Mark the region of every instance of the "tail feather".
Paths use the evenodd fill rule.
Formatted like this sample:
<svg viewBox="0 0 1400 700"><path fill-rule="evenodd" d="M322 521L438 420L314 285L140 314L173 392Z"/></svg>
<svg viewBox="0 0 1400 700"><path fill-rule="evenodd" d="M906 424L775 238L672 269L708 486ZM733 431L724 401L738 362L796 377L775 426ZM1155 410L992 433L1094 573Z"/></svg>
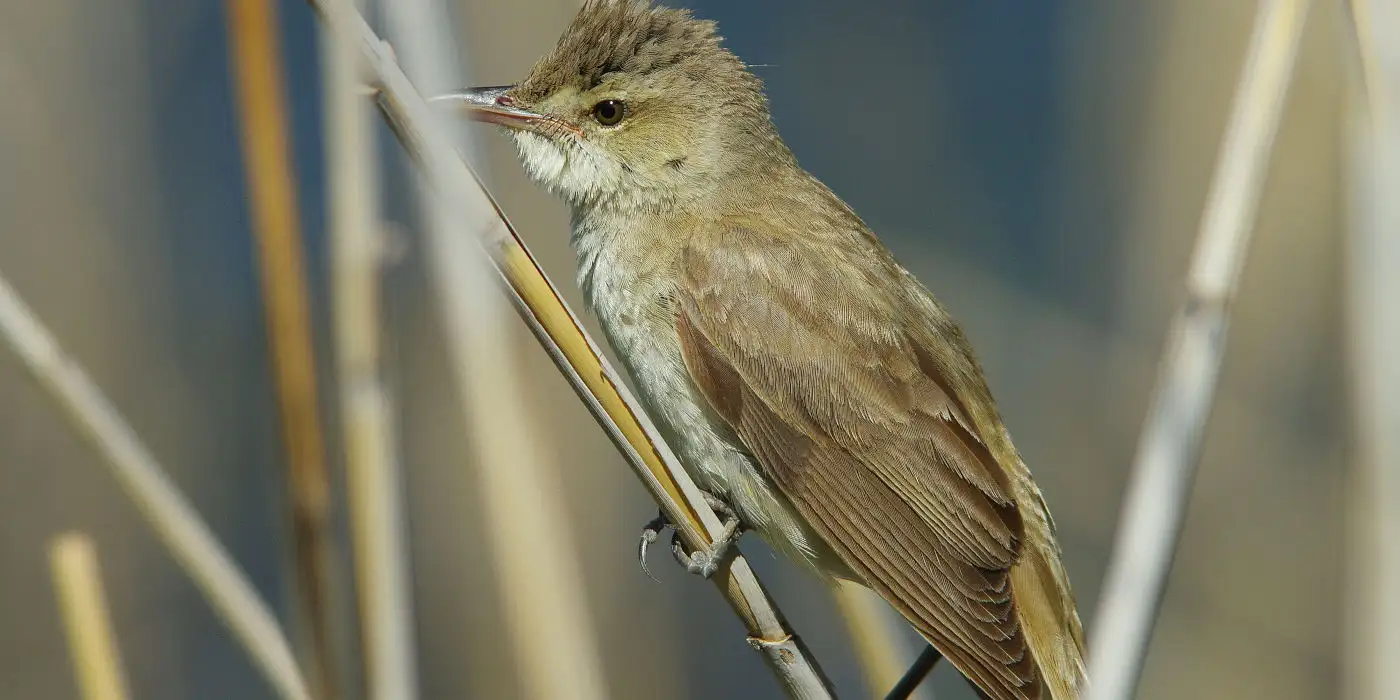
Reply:
<svg viewBox="0 0 1400 700"><path fill-rule="evenodd" d="M1083 631L1065 573L1056 554L1029 547L1011 572L1012 583L1023 630L1052 700L1078 700L1087 685Z"/></svg>

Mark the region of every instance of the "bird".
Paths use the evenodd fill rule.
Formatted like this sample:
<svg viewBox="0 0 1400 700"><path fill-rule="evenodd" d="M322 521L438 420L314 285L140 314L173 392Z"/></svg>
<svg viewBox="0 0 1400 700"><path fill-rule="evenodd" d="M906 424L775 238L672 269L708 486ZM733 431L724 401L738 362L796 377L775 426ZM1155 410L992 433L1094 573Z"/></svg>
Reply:
<svg viewBox="0 0 1400 700"><path fill-rule="evenodd" d="M840 197L801 167L772 122L762 81L723 43L714 22L646 0L586 0L555 46L515 85L463 89L443 96L477 120L506 127L529 177L568 203L579 287L647 411L684 466L729 522L711 551L678 554L696 573L712 574L728 545L745 531L755 531L775 549L826 581L852 580L877 592L986 697L998 700L1072 700L1087 688L1083 633L1049 508L1004 425L972 348L957 322ZM645 530L644 544L664 521Z"/></svg>

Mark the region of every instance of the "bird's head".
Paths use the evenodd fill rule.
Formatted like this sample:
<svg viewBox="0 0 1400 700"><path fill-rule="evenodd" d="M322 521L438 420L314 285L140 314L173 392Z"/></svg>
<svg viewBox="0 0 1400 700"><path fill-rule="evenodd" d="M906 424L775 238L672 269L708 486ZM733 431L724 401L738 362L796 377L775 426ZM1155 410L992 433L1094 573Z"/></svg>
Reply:
<svg viewBox="0 0 1400 700"><path fill-rule="evenodd" d="M588 0L550 53L538 61L524 81L512 86L467 89L437 98L466 108L473 118L509 128L529 175L579 208L656 209L713 193L737 170L757 158L784 157L787 152L773 131L761 83L730 51L722 47L713 22L696 19L686 11L654 6L647 0Z"/></svg>

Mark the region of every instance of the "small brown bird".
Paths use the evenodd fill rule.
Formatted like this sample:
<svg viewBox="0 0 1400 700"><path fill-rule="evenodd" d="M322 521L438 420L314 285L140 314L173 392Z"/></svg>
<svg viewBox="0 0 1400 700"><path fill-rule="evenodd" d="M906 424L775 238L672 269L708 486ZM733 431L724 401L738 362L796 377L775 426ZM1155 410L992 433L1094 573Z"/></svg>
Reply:
<svg viewBox="0 0 1400 700"><path fill-rule="evenodd" d="M1086 682L1081 627L1046 504L1006 432L971 348L956 323L841 199L800 167L774 128L760 81L720 41L713 23L641 0L588 0L556 46L518 86L470 89L451 95L480 119L509 127L528 173L571 205L579 284L657 424L694 479L775 547L822 575L860 582L879 593L986 695L1001 700L1077 698ZM725 544L690 557L692 571L711 573Z"/></svg>

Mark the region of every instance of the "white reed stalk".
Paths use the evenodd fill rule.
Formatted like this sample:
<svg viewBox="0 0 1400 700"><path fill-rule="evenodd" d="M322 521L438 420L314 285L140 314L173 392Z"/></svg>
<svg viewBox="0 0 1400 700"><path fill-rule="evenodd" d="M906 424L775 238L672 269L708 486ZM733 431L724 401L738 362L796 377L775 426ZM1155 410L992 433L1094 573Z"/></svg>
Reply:
<svg viewBox="0 0 1400 700"><path fill-rule="evenodd" d="M1346 270L1353 432L1353 467L1349 476L1347 613L1342 656L1345 662L1344 697L1356 700L1381 700L1395 696L1394 665L1400 649L1400 485L1400 347L1400 191L1400 0L1353 0L1350 4L1362 88L1355 91L1348 127L1352 194Z"/></svg>
<svg viewBox="0 0 1400 700"><path fill-rule="evenodd" d="M64 354L49 331L36 318L5 279L0 276L0 331L30 372L68 414L73 423L110 466L114 476L182 568L188 573L283 700L310 700L308 689L288 642L275 617L240 570L133 431L76 362Z"/></svg>
<svg viewBox="0 0 1400 700"><path fill-rule="evenodd" d="M378 208L380 193L373 127L376 119L372 104L367 101L361 58L354 42L326 33L322 37L325 102L327 167L332 264L333 312L349 508L361 626L367 700L411 700L418 696L414 611L399 458L399 446L393 399L381 376L380 318L382 241Z"/></svg>
<svg viewBox="0 0 1400 700"><path fill-rule="evenodd" d="M462 235L463 224L491 214L470 209L487 205L479 199L461 199L424 183L420 190L426 226L426 252L468 427L495 573L515 658L528 696L542 700L566 697L581 700L605 700L609 695L587 602L579 555L585 549L575 540L567 519L568 509L557 471L542 448L545 438L526 406L510 337L513 323L493 273L472 237ZM450 28L454 26L444 6L433 0L395 0L384 5L386 25L397 46L399 59L420 85L445 92L463 83ZM452 137L456 129L444 119L433 130L449 138L443 148L465 148L465 139Z"/></svg>
<svg viewBox="0 0 1400 700"><path fill-rule="evenodd" d="M1173 321L1153 400L1140 440L1091 641L1090 700L1128 700L1137 686L1179 535L1223 357L1230 308L1248 248L1275 133L1283 109L1308 6L1307 0L1261 0L1230 118L1223 140L1186 284L1186 298Z"/></svg>

